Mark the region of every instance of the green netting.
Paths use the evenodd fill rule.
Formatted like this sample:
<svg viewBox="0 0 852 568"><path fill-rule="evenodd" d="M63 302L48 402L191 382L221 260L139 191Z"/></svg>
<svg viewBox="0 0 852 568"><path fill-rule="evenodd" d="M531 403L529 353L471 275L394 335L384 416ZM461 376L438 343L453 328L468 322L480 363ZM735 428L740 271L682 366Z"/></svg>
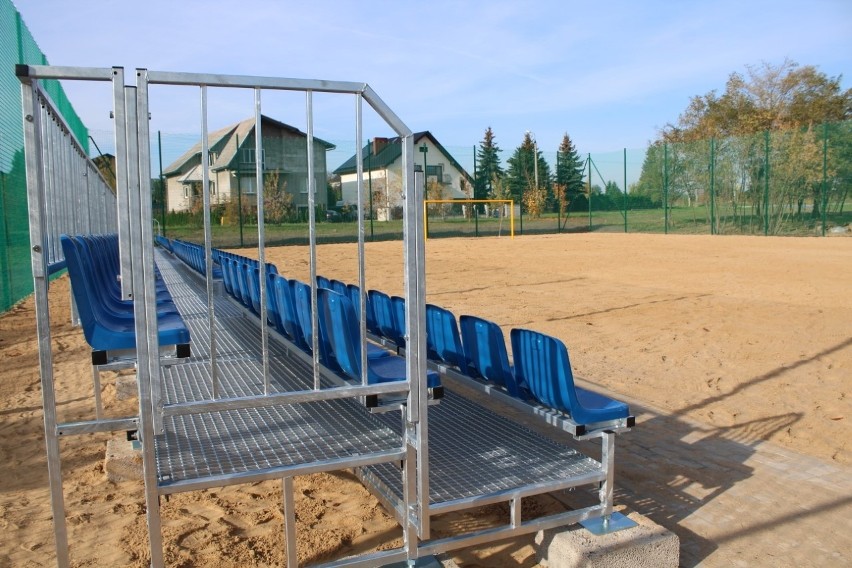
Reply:
<svg viewBox="0 0 852 568"><path fill-rule="evenodd" d="M2 223L0 230L0 312L4 312L17 302L32 292L32 278L29 248L29 235L24 153L24 144L21 107L21 83L15 75L15 65L20 63L33 64L47 64L47 60L22 20L20 15L10 0L0 0L0 216ZM88 136L86 128L73 109L58 81L45 81L45 88L75 134L87 150Z"/></svg>

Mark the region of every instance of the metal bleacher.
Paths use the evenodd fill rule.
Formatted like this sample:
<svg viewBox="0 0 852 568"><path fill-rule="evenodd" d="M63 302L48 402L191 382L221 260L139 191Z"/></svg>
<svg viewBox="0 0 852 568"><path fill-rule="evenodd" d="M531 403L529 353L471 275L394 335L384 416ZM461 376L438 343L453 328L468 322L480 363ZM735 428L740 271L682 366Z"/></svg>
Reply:
<svg viewBox="0 0 852 568"><path fill-rule="evenodd" d="M397 518L402 538L400 547L330 561L329 566L378 566L555 527L593 519L609 519L613 510L614 432L627 426L612 425L574 439L602 438L601 460L589 458L571 444L554 442L450 389L438 402L427 384L427 376L454 380L452 371L427 362L423 172L415 175L413 133L366 83L164 72L135 70L135 85L126 85L123 68L20 66L16 71L22 83L31 243L48 468L58 566L70 567L59 436L135 429L140 443L151 566L165 565L160 497L175 493L273 479L282 479L286 565L297 566L293 476L351 468ZM313 93L353 97L359 211L364 209L362 106L365 102L402 141L403 239L404 298L396 298L399 320L405 321L404 380L371 384L366 368L367 349L362 349L361 381L342 381L319 362L318 345ZM306 131L303 171L307 179L310 284L308 317L312 319L312 354L306 354L269 326L262 183L257 185L257 299L251 311L223 292L221 267L214 265L210 210L207 88L248 89L254 93L254 155L263 156L261 102L264 91L285 91L304 95ZM96 416L68 424L58 423L48 298L50 276L65 267L59 235L86 235L100 232L118 233L121 302L132 303L136 347L123 354L137 372L138 415L116 419L101 416L97 378L95 382ZM157 85L160 96L174 86L199 89L204 242L185 255L185 246L154 248L149 114L149 85ZM114 109L117 186L115 194L105 186L41 85L42 79L99 82L111 90ZM158 338L156 270L190 334L191 353L182 359L164 357ZM435 538L429 528L432 516L499 503L508 505L506 524ZM524 498L585 485L599 491L597 504L526 520L521 512ZM357 313L366 314L364 220L359 214ZM381 396L396 401L382 409L364 403ZM360 321L360 338L368 338L366 315ZM262 160L256 161L255 179L264 176ZM78 188L81 176L97 186Z"/></svg>

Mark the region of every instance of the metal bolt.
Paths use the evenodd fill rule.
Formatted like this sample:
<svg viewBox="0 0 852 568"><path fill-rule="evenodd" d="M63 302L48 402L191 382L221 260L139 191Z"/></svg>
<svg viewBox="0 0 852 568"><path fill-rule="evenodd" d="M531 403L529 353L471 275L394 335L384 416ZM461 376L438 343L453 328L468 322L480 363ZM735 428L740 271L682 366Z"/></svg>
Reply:
<svg viewBox="0 0 852 568"><path fill-rule="evenodd" d="M40 253L41 251L42 250L40 245L34 245L32 248L33 251L37 253Z"/></svg>
<svg viewBox="0 0 852 568"><path fill-rule="evenodd" d="M33 122L34 119L33 115L29 114L27 116L26 114L25 120L29 122Z"/></svg>

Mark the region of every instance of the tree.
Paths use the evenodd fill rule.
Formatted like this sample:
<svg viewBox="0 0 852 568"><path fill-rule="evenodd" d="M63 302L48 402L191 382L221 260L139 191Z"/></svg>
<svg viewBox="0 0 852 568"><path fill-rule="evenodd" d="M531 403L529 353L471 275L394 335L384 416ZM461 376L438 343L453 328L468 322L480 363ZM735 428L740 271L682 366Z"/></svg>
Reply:
<svg viewBox="0 0 852 568"><path fill-rule="evenodd" d="M507 161L509 166L506 175L509 189L514 200L526 204L524 193L531 191L537 194L540 191L549 192L551 188L551 175L549 166L542 156L540 152L536 152L536 146L532 139L531 133L527 132L521 144ZM536 159L538 163L538 186L536 186Z"/></svg>
<svg viewBox="0 0 852 568"><path fill-rule="evenodd" d="M264 175L264 194L263 196L264 220L274 224L280 224L293 213L292 195L286 191L287 184L286 180L280 180L280 175L277 170Z"/></svg>
<svg viewBox="0 0 852 568"><path fill-rule="evenodd" d="M650 145L646 153L639 179L630 189L630 193L647 198L654 204L662 204L662 197L664 182L664 155L662 142L656 142Z"/></svg>
<svg viewBox="0 0 852 568"><path fill-rule="evenodd" d="M474 199L486 199L489 194L493 192L493 179L502 179L504 172L500 164L499 154L502 150L497 146L493 132L490 126L486 130L482 142L480 142L479 149L476 154L476 177L474 187Z"/></svg>
<svg viewBox="0 0 852 568"><path fill-rule="evenodd" d="M585 163L578 153L568 134L565 133L557 152L557 161L555 179L556 184L564 187L565 197L569 202L577 196L585 193L585 184L583 178Z"/></svg>
<svg viewBox="0 0 852 568"><path fill-rule="evenodd" d="M822 128L817 125L846 120L852 117L852 89L841 90L841 77L829 77L812 66L800 66L792 61L787 60L776 66L765 62L757 66L746 66L746 74L731 73L721 96L715 91L692 98L676 124L663 128L660 142L668 145L669 199L680 193L693 202L702 197L701 192L709 185L708 174L712 160L714 175L714 203L726 203L732 212L733 222L756 231L760 225L769 232L779 232L784 221L794 214L801 218L805 200L810 199L812 217L820 216L823 189L821 161ZM825 170L826 178L833 178L842 166ZM714 155L711 161L708 144L710 138L715 141ZM834 165L833 151L829 150L826 162ZM717 231L724 221L716 218Z"/></svg>

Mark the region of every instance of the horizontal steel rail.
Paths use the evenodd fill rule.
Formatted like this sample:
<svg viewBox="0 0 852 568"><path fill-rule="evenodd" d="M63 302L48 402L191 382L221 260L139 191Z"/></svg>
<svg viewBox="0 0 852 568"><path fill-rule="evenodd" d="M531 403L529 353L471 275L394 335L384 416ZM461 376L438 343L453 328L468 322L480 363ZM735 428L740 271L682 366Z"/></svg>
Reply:
<svg viewBox="0 0 852 568"><path fill-rule="evenodd" d="M164 405L162 412L164 417L253 408L324 401L392 393L403 393L408 391L407 385L404 381L363 386L359 385L336 387L329 387L317 390L308 390L267 394L252 396L177 403Z"/></svg>
<svg viewBox="0 0 852 568"><path fill-rule="evenodd" d="M160 480L158 484L158 492L162 495L220 487L235 484L252 483L286 477L361 467L383 463L399 461L405 458L405 453L403 449L372 453L361 456L352 456L311 462L306 464L280 466L266 469L203 477L172 482L165 480Z"/></svg>
<svg viewBox="0 0 852 568"><path fill-rule="evenodd" d="M106 419L74 422L57 424L56 429L57 435L62 436L77 435L91 433L134 430L138 428L138 417L126 417L128 418Z"/></svg>

